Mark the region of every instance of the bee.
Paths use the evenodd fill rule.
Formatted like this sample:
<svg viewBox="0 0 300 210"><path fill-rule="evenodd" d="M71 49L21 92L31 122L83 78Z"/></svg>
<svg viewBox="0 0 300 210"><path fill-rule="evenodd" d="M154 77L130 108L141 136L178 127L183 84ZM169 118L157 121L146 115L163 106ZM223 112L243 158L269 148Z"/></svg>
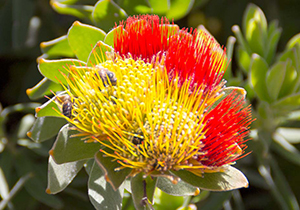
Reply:
<svg viewBox="0 0 300 210"><path fill-rule="evenodd" d="M134 145L138 146L143 143L144 139L144 137L141 132L138 132L134 134L129 137L129 138Z"/></svg>
<svg viewBox="0 0 300 210"><path fill-rule="evenodd" d="M106 68L105 68L100 65L99 65L97 66L96 66L98 70L98 74L104 85L105 86L109 85L110 84L114 86L117 84L117 80L116 76L114 72L112 72Z"/></svg>
<svg viewBox="0 0 300 210"><path fill-rule="evenodd" d="M141 142L145 139L135 136L132 138L132 142L134 145L138 145L143 143Z"/></svg>
<svg viewBox="0 0 300 210"><path fill-rule="evenodd" d="M58 96L58 100L59 100L62 106L62 110L61 108L63 115L64 115L69 118L73 117L72 116L72 108L73 102L72 104L71 97L67 94L63 94L65 95Z"/></svg>

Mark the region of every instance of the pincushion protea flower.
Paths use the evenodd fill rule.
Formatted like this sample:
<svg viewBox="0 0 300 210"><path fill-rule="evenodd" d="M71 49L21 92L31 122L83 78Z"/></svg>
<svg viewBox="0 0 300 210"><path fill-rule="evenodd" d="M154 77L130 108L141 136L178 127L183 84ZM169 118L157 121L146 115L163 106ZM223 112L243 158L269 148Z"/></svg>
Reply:
<svg viewBox="0 0 300 210"><path fill-rule="evenodd" d="M77 160L76 164L91 163L84 160L94 157L97 166L101 167L105 173L105 180L111 183L114 190L120 189L125 179L131 178L131 187L134 200L142 193L145 197L146 188L157 186L166 191L176 188L175 184L181 179L189 184L187 188L195 190L194 186L209 190L229 190L248 186L247 180L241 172L230 166L245 155L245 143L251 121L250 107L245 107L245 91L241 88L227 88L222 77L227 65L225 53L214 38L204 30L181 29L164 18L153 15L143 15L129 18L115 27L108 35L113 35L113 41L111 50L100 40L89 56L87 65L81 61L66 61L73 64L66 66L56 77L65 89L64 94L60 93L53 100L58 106L52 108L62 117L68 121L69 125L62 128L54 145L50 152L50 176L57 180L53 167L60 163L69 164ZM142 175L144 192L136 192L140 175ZM90 178L92 184L98 180L99 173L91 173ZM77 146L79 140L84 140L82 151ZM47 110L48 104L37 109L37 113L41 110ZM70 155L66 158L61 151L68 151ZM91 189L90 196L94 199L95 190ZM55 193L50 188L48 183L47 193ZM173 183L166 181L165 177L171 179ZM93 171L97 171L97 167L93 164ZM165 185L173 185L165 189ZM41 59L40 66L45 61ZM74 149L80 153L74 154ZM137 207L141 202L135 202ZM79 25L75 22L74 27Z"/></svg>
<svg viewBox="0 0 300 210"><path fill-rule="evenodd" d="M126 22L120 24L114 35L114 53L104 60L105 55L93 55L99 59L94 67L70 68L69 75L64 75L70 89L65 88L73 103L71 117L65 117L87 142L98 142L115 152L100 151L118 162L121 166L115 170L132 169L131 176L144 171L146 175L159 173L163 174L168 171L186 169L200 176L205 172L216 172L224 170L224 166L231 164L241 157L246 147L243 143L251 120L249 107L243 108L244 98L234 93L230 94L215 106L216 102L221 98L225 82L221 81L226 65L226 56L216 41L204 31L199 32L195 31L181 30L175 27L165 27L170 23L165 19L161 19L157 16L141 16L128 18ZM117 82L113 85L107 74L99 75L102 70L111 73Z"/></svg>

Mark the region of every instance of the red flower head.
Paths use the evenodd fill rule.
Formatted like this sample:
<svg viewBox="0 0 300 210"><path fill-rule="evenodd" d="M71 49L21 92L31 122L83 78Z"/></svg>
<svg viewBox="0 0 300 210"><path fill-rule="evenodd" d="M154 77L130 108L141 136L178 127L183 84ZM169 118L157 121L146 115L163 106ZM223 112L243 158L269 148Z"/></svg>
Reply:
<svg viewBox="0 0 300 210"><path fill-rule="evenodd" d="M251 123L250 107L244 108L244 97L237 97L237 93L232 93L225 98L216 106L214 105L222 92L225 83L221 81L226 65L226 57L225 53L215 39L203 29L202 31L184 29L180 30L178 26L170 23L166 18L160 18L154 15L143 15L141 16L128 18L126 22L119 25L115 34L114 47L116 52L124 56L131 56L136 59L140 58L149 61L154 60L158 57L164 57L164 65L170 79L171 80L177 76L179 80L178 84L182 85L186 80L190 80L190 91L196 88L200 88L203 93L202 97L207 99L208 103L205 112L198 117L203 119L205 137L201 140L204 146L199 150L202 154L196 157L197 162L208 166L219 167L223 165L232 163L236 160L242 157L241 155L246 147L244 138L248 135L250 123Z"/></svg>

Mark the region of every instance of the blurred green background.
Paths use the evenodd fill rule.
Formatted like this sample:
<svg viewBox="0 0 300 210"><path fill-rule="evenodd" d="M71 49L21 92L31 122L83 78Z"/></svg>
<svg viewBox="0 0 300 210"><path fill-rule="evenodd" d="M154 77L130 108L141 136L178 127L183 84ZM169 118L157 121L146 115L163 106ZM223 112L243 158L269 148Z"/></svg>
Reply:
<svg viewBox="0 0 300 210"><path fill-rule="evenodd" d="M48 0L0 0L0 61L1 65L0 88L0 102L3 108L12 106L20 103L24 104L31 102L26 93L26 89L32 87L43 78L37 70L37 58L42 54L39 46L41 42L51 40L66 34L69 28L78 17L59 14L51 7ZM267 160L268 164L261 164L260 158L256 158L256 151L238 162L237 167L245 173L250 182L250 188L228 193L201 193L201 198L193 198L198 207L205 209L299 209L298 203L300 199L300 184L299 180L300 168L299 160L290 161L292 158L296 159L300 156L286 158L268 150L262 162ZM273 20L278 20L278 25L282 30L277 49L278 53L283 52L288 41L296 34L300 32L300 0L257 1L235 0L195 0L191 9L185 16L179 18L173 21L181 27L191 27L196 28L201 24L205 26L221 45L226 45L228 37L234 35L231 28L234 24L242 27L243 15L249 3L253 3L262 9L269 23ZM86 186L81 183L86 183L87 176L83 172L75 179L72 190L58 194L64 200L65 204L50 205L34 202L29 194L23 188L12 201L16 209L46 209L57 208L72 209L93 208L86 195ZM0 150L0 166L2 167L10 190L21 176L16 174L17 169L12 169L13 161L18 160L7 158L10 154L17 153L21 150L32 161L34 166L39 165L41 173L46 173L47 151L50 147L52 142L46 143L34 153L30 153L29 150L35 149L33 144L17 142L13 148L6 149L6 153ZM23 139L27 139L23 130L23 137L19 128L20 121L28 113L34 113L35 104L28 104L27 109L14 107L5 118L0 118L1 127L0 132L1 141L10 141L20 134ZM240 65L234 51L231 64L234 77L240 70ZM300 127L299 117L294 118L296 119L280 124L289 127ZM249 98L255 110L261 103L259 97L253 96ZM292 150L299 155L300 144L293 144ZM76 204L72 204L74 194L82 199ZM255 141L249 141L250 149L257 148ZM96 1L88 0L83 4L94 5ZM244 81L248 80L245 71L242 75ZM43 98L36 101L42 103L48 99ZM235 84L232 78L227 78L231 83ZM79 20L84 23L90 22L84 19ZM264 138L262 131L258 139ZM260 121L260 115L254 117L258 117L258 125ZM47 185L42 185L44 190ZM239 82L239 86L245 83ZM278 171L274 174L272 170ZM271 173L268 167L272 168ZM282 195L288 196L283 198ZM286 201L286 205L282 204Z"/></svg>

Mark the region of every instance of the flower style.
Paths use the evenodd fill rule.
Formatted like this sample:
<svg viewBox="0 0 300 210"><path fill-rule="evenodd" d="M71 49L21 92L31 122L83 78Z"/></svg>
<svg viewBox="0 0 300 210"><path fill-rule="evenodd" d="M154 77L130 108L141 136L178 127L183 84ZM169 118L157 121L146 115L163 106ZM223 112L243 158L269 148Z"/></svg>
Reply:
<svg viewBox="0 0 300 210"><path fill-rule="evenodd" d="M105 147L100 151L119 163L119 167L114 170L131 169L129 177L141 172L147 175L163 174L184 169L200 176L208 172L218 172L226 170L226 166L230 165L245 155L245 138L248 134L251 121L250 107L245 107L244 97L233 90L231 94L224 96L225 83L222 79L227 63L225 53L211 35L204 31L180 29L175 24L170 24L166 18L160 18L154 15L144 15L136 17L130 17L115 28L114 37L114 51L106 54L94 54L98 61L93 67L69 67L68 75L64 75L68 85L65 89L72 103L70 116L64 116L83 139L87 142L98 142Z"/></svg>

